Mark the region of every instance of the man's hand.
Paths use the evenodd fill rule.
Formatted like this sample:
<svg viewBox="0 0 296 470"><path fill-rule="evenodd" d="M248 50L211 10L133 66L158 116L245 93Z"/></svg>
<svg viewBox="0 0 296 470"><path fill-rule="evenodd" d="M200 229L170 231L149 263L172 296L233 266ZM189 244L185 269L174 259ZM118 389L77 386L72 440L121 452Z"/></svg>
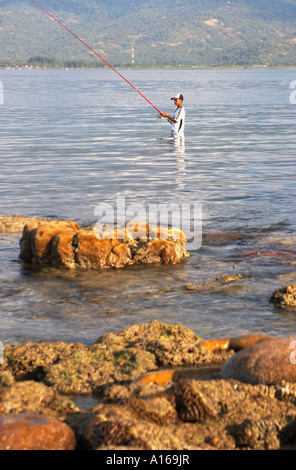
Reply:
<svg viewBox="0 0 296 470"><path fill-rule="evenodd" d="M162 117L168 118L168 114L164 112L162 112L160 113Z"/></svg>

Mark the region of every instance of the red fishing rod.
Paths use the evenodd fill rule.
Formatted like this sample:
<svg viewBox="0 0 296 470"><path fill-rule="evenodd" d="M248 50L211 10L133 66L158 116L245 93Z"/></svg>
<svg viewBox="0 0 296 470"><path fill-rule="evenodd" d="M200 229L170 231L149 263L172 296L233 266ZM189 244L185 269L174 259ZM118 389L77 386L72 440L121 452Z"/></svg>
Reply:
<svg viewBox="0 0 296 470"><path fill-rule="evenodd" d="M31 1L36 5L42 10L59 24L77 39L93 53L98 57L109 67L115 72L124 80L138 93L158 112L161 114L160 110L150 101L132 84L121 74L111 65L103 58L88 45L62 23L56 18L36 2L33 0Z"/></svg>

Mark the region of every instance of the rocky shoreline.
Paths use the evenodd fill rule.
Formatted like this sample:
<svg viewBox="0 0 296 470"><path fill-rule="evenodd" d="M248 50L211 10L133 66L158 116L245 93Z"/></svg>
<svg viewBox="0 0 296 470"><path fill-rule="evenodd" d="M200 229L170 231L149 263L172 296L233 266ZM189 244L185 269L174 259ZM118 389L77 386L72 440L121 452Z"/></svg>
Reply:
<svg viewBox="0 0 296 470"><path fill-rule="evenodd" d="M144 324L130 327L118 333L106 333L89 346L79 343L35 343L17 344L4 347L3 363L0 367L0 449L129 450L239 450L294 449L296 445L296 375L293 338L280 338L251 335L244 337L203 340L193 331L180 324L173 325L152 321ZM0 233L22 232L25 224L35 230L45 221L40 218L23 218L16 215L10 218L0 217ZM269 300L279 307L295 307L296 284L279 288L271 296ZM241 274L230 277L221 277L210 284L211 288L219 289L228 283L242 279ZM205 286L201 285L187 285L186 290L198 291ZM70 227L71 241L80 228ZM45 257L41 255L42 262L48 262L48 251ZM51 220L45 225L52 228Z"/></svg>
<svg viewBox="0 0 296 470"><path fill-rule="evenodd" d="M4 347L4 362L0 370L0 449L22 447L55 449L56 443L66 442L69 449L69 435L73 433L70 448L74 449L97 450L136 449L140 450L259 449L275 449L296 448L296 388L294 370L295 366L285 367L283 358L288 350L286 345L283 350L282 340L274 338L261 339L250 337L247 342L243 339L243 349L237 353L233 348L240 340L236 339L226 348L215 339L215 348L211 347L193 332L180 324L172 325L152 321L148 324L134 326L118 333L104 334L90 347L77 343L30 343ZM230 362L253 349L257 355L260 346L263 352L267 350L267 359L273 349L279 359L280 373L272 383L263 383L274 365L274 361L262 365L264 377L252 382L245 371L235 379L235 369ZM22 434L22 429L32 417L44 417L47 421L37 420L35 433L31 431L29 440L8 439L10 435L7 430L15 418ZM178 374L166 380L141 380L142 374L157 371L166 371L179 370ZM54 436L41 443L35 436L40 436L40 427L48 425L48 419L57 427L58 441ZM62 437L59 423L64 423L64 437Z"/></svg>

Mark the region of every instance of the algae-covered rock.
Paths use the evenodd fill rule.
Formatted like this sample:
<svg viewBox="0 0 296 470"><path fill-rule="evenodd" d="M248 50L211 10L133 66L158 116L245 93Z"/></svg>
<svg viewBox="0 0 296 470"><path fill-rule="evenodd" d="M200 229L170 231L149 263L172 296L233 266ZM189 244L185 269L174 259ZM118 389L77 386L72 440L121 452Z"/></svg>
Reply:
<svg viewBox="0 0 296 470"><path fill-rule="evenodd" d="M287 415L287 404L276 398L277 393L274 387L254 386L231 380L190 380L186 379L178 382L165 391L138 398L129 398L119 403L101 404L93 409L94 417L85 427L83 440L87 448L100 450L109 448L165 450L200 449L238 449L242 448L259 449L277 449L284 443L293 443L293 432L286 432L291 422L291 417L296 415L295 405L290 404L290 410ZM269 434L267 423L273 423Z"/></svg>
<svg viewBox="0 0 296 470"><path fill-rule="evenodd" d="M214 293L217 292L231 292L239 287L238 286L237 281L241 281L243 279L243 275L239 274L231 275L224 274L212 280L199 283L200 284L189 284L185 286L185 290L189 291L208 294L210 292ZM234 286L230 287L228 286L234 284Z"/></svg>
<svg viewBox="0 0 296 470"><path fill-rule="evenodd" d="M15 233L22 232L23 228L27 225L31 225L32 227L33 223L36 226L43 221L45 221L44 218L38 217L27 216L23 216L16 214L15 214L11 216L4 216L0 217L0 233Z"/></svg>
<svg viewBox="0 0 296 470"><path fill-rule="evenodd" d="M22 237L20 240L20 259L21 259L27 262L31 262L35 264L49 264L51 257L51 245L53 237L64 232L70 232L74 234L76 230L80 230L79 225L74 222L68 221L33 221L32 223L28 224L24 227Z"/></svg>
<svg viewBox="0 0 296 470"><path fill-rule="evenodd" d="M128 405L99 405L95 410L95 418L89 423L84 436L84 442L87 448L92 449L101 449L108 445L115 446L125 446L125 449L158 450L158 449L167 450L180 450L185 447L181 440L175 435L171 433L168 426L159 426L150 419L148 421L140 418L135 411ZM169 409L172 406L167 402Z"/></svg>
<svg viewBox="0 0 296 470"><path fill-rule="evenodd" d="M18 344L10 346L5 346L4 351L4 369L11 371L16 380L35 380L39 381L44 380L52 365L64 360L73 355L77 351L87 351L88 348L84 345L77 343L70 343L70 344L61 342L53 343L29 343L23 344Z"/></svg>
<svg viewBox="0 0 296 470"><path fill-rule="evenodd" d="M106 450L123 449L179 450L202 449L267 449L296 448L296 380L292 374L283 376L283 347L293 353L286 345L280 347L282 341L274 338L243 349L240 353L261 347L261 354L266 358L262 362L256 351L258 361L252 368L254 372L261 367L265 374L281 371L272 385L247 383L242 382L243 378L232 374L228 377L221 377L220 373L202 375L197 379L183 373L165 384L143 383L132 380L143 373L175 365L179 371L205 369L203 365L219 365L219 370L240 355L230 351L212 351L198 346L199 337L192 331L179 324L173 325L153 321L149 323L130 327L118 333L104 334L92 345L57 343L44 343L8 346L4 346L4 363L0 370L0 414L10 416L28 413L57 418L67 423L75 432L79 448ZM247 359L237 367L244 373L249 363ZM82 404L91 399L91 404L86 407ZM30 444L34 447L39 445L37 441ZM64 394L72 394L69 398Z"/></svg>
<svg viewBox="0 0 296 470"><path fill-rule="evenodd" d="M3 387L6 387L13 384L15 381L15 379L11 371L7 370L1 370L1 367L0 370L0 392Z"/></svg>
<svg viewBox="0 0 296 470"><path fill-rule="evenodd" d="M283 287L276 290L275 291L272 295L270 299L271 302L275 305L279 307L296 307L296 284L290 284L288 285Z"/></svg>
<svg viewBox="0 0 296 470"><path fill-rule="evenodd" d="M200 350L197 346L198 338L192 330L187 329L181 325L169 325L155 321L145 324L133 326L118 333L108 333L101 336L97 342L84 351L78 351L64 360L52 366L45 379L48 383L57 387L63 393L102 393L102 388L116 382L131 381L141 374L156 369L159 365L196 363L209 357L207 352Z"/></svg>
<svg viewBox="0 0 296 470"><path fill-rule="evenodd" d="M23 382L17 382L1 390L0 395L0 414L19 414L23 413L36 414L36 413L54 417L62 416L71 412L78 411L73 403L68 399L59 395L54 389L40 383L33 381L25 381Z"/></svg>
<svg viewBox="0 0 296 470"><path fill-rule="evenodd" d="M12 373L16 380L32 380L41 381L56 388L60 393L69 394L74 393L79 394L102 393L101 387L109 386L116 382L131 381L141 374L156 369L161 365L176 365L202 363L210 360L211 355L208 351L199 349L197 345L199 339L192 330L186 328L180 324L170 325L153 321L147 324L137 325L117 333L110 333L102 335L97 342L89 347L78 343L69 344L63 343L43 343L7 346L5 350L4 369Z"/></svg>
<svg viewBox="0 0 296 470"><path fill-rule="evenodd" d="M46 382L51 385L55 386L61 393L68 394L81 394L100 393L100 389L105 386L110 385L116 381L129 381L136 377L139 371L146 371L156 367L153 355L144 351L140 352L131 350L122 350L108 351L103 347L95 346L86 351L76 353L64 360L52 366L46 376Z"/></svg>
<svg viewBox="0 0 296 470"><path fill-rule="evenodd" d="M132 346L150 353L155 357L155 361L158 366L189 364L195 363L201 360L207 361L207 352L199 349L197 344L200 339L193 331L185 327L181 324L171 325L152 320L149 324L136 325L129 328L118 333L108 333L103 335L97 340L99 344L105 344L107 348L111 344L115 345L118 344L123 349L128 348Z"/></svg>
<svg viewBox="0 0 296 470"><path fill-rule="evenodd" d="M167 237L161 239L157 237L157 230L150 229L148 224L135 223L122 229L118 228L112 232L102 232L86 229L81 229L79 225L70 221L33 221L24 227L22 237L20 241L20 259L34 264L49 265L60 268L66 268L97 269L109 267L120 268L135 264L168 263L176 264L190 255L185 249L186 238L183 232L173 228L164 232L159 233ZM150 239L150 234L154 234L155 238Z"/></svg>

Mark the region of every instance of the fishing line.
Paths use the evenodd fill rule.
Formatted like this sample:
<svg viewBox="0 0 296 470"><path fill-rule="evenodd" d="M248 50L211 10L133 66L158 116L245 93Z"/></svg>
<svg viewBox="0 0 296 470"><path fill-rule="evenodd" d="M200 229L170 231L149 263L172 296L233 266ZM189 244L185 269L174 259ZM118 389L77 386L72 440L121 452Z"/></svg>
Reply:
<svg viewBox="0 0 296 470"><path fill-rule="evenodd" d="M111 65L102 57L96 52L87 44L74 33L69 29L61 22L35 1L33 0L31 1L48 15L65 29L77 39L93 53L98 57L109 67L116 73L124 80L138 93L158 112L161 114L160 110L150 101L132 84L121 74Z"/></svg>

